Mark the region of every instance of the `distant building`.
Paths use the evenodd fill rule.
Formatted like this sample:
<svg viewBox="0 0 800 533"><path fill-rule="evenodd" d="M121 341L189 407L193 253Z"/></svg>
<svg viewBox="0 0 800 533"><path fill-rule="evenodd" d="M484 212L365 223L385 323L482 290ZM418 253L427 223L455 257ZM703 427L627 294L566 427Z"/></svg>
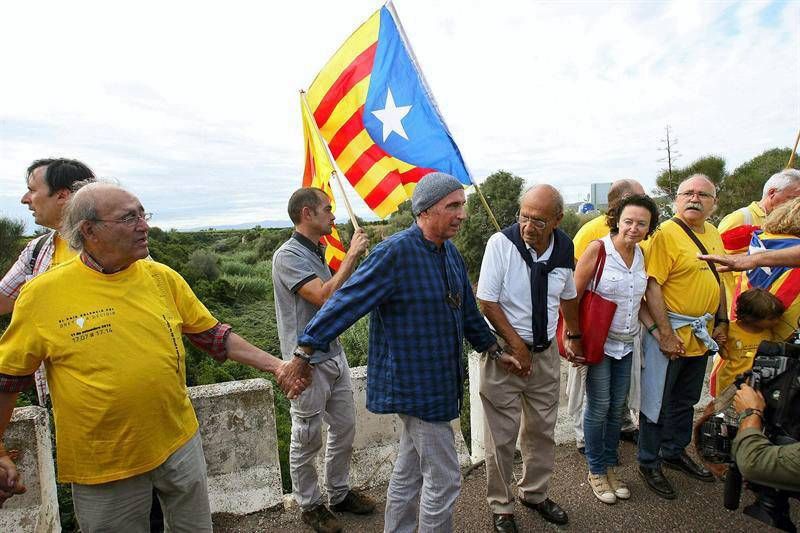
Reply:
<svg viewBox="0 0 800 533"><path fill-rule="evenodd" d="M608 203L608 194L612 184L613 183L610 182L606 183L592 183L591 186L590 203L593 204L596 209L601 210L607 209Z"/></svg>

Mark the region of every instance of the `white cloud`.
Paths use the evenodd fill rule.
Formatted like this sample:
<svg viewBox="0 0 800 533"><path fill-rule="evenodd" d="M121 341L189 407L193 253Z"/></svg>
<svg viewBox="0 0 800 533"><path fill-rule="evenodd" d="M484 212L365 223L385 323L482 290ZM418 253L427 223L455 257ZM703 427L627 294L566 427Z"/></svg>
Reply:
<svg viewBox="0 0 800 533"><path fill-rule="evenodd" d="M297 90L307 86L339 45L381 3L364 0L307 3L195 2L19 2L6 7L0 26L0 48L15 51L4 55L0 108L0 214L29 219L26 209L19 205L24 168L35 158L53 155L77 157L91 164L101 175L114 176L138 193L164 226L189 227L285 218L285 202L302 172L302 137ZM583 197L591 182L634 176L651 188L660 167L659 141L668 123L680 141L681 165L712 152L727 158L729 170L767 149L792 143L800 121L800 66L797 61L800 44L800 3L744 2L533 3L524 1L476 2L396 0L396 8L440 106L477 180L497 169L511 170L534 182L548 181L562 187L570 201ZM359 199L351 197L360 215L369 212Z"/></svg>

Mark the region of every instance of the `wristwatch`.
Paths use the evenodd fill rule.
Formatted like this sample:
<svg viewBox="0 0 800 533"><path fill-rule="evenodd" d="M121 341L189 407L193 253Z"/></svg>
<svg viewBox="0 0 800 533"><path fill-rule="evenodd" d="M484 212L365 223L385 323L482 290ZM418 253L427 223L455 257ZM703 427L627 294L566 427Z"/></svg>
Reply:
<svg viewBox="0 0 800 533"><path fill-rule="evenodd" d="M494 361L498 361L501 358L503 351L501 348L498 347L494 350L487 350L487 351L483 353L490 359Z"/></svg>
<svg viewBox="0 0 800 533"><path fill-rule="evenodd" d="M754 414L758 416L759 418L763 420L763 414L761 410L753 408L747 408L738 415L738 421L740 424L748 417Z"/></svg>
<svg viewBox="0 0 800 533"><path fill-rule="evenodd" d="M582 334L580 333L574 333L567 331L566 334L566 338L570 340L578 340L582 338Z"/></svg>
<svg viewBox="0 0 800 533"><path fill-rule="evenodd" d="M305 361L306 363L311 364L311 356L308 354L298 346L299 347L296 347L293 353L294 356L299 358Z"/></svg>

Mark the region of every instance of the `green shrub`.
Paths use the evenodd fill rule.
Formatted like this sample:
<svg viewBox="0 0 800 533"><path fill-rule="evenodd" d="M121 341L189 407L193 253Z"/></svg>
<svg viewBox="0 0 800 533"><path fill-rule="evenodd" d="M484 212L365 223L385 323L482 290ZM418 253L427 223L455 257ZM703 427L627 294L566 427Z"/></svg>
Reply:
<svg viewBox="0 0 800 533"><path fill-rule="evenodd" d="M253 270L251 266L241 261L226 258L221 261L221 270L224 275L229 276L249 276L253 275Z"/></svg>
<svg viewBox="0 0 800 533"><path fill-rule="evenodd" d="M360 319L340 336L340 341L344 349L350 367L367 365L369 340L369 314Z"/></svg>
<svg viewBox="0 0 800 533"><path fill-rule="evenodd" d="M266 297L271 288L271 284L261 277L245 275L231 275L225 274L220 278L229 283L236 295L242 297L242 296L256 298Z"/></svg>

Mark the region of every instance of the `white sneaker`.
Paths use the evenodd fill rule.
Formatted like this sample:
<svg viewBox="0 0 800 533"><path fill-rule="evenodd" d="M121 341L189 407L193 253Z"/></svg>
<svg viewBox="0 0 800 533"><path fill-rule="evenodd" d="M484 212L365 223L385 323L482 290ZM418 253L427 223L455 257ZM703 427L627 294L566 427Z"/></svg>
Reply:
<svg viewBox="0 0 800 533"><path fill-rule="evenodd" d="M608 478L606 475L597 475L589 473L588 476L588 481L596 497L602 502L608 504L614 504L617 500L614 490L610 486Z"/></svg>
<svg viewBox="0 0 800 533"><path fill-rule="evenodd" d="M626 483L617 477L616 473L611 467L607 471L607 479L610 486L614 493L617 498L625 500L630 498L630 491Z"/></svg>

